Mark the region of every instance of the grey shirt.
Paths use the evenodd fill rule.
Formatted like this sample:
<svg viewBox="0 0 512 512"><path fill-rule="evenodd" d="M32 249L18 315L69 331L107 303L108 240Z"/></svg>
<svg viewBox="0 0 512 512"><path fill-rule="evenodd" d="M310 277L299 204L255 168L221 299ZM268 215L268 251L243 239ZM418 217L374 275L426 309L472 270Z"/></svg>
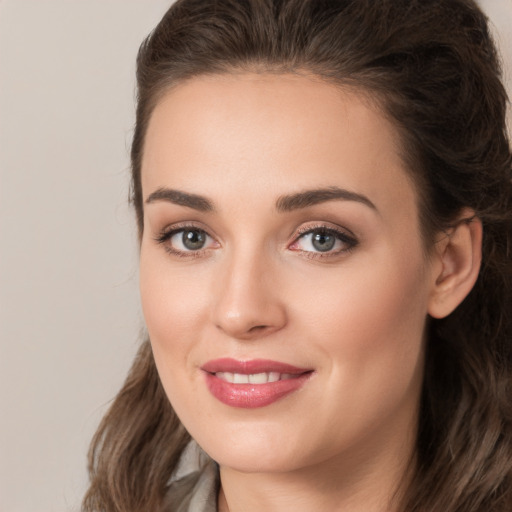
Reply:
<svg viewBox="0 0 512 512"><path fill-rule="evenodd" d="M195 441L191 441L184 450L177 468L169 481L169 488L164 509L167 512L217 512L217 499L220 482L218 465L199 447Z"/></svg>

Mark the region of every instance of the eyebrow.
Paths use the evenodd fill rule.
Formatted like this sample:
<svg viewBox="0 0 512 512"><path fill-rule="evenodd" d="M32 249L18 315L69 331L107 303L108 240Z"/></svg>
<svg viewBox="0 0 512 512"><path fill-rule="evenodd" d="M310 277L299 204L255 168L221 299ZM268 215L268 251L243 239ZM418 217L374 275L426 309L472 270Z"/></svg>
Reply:
<svg viewBox="0 0 512 512"><path fill-rule="evenodd" d="M338 187L332 186L330 187L308 190L292 194L280 196L276 202L276 208L278 212L288 212L313 206L322 203L334 200L353 201L361 203L376 211L378 211L375 205L366 196ZM191 208L203 212L214 212L215 208L212 201L203 196L195 194L167 188L159 188L148 196L145 202L148 204L160 201L170 202L177 205Z"/></svg>
<svg viewBox="0 0 512 512"><path fill-rule="evenodd" d="M158 201L166 201L177 205L191 208L199 211L206 212L214 211L213 203L205 197L199 195L166 188L159 188L148 196L145 202L148 204Z"/></svg>
<svg viewBox="0 0 512 512"><path fill-rule="evenodd" d="M277 210L281 212L288 212L299 209L305 208L329 201L336 200L353 201L361 203L376 211L378 211L373 202L369 200L366 196L344 189L333 186L331 187L309 190L293 194L281 196L277 199L276 206Z"/></svg>

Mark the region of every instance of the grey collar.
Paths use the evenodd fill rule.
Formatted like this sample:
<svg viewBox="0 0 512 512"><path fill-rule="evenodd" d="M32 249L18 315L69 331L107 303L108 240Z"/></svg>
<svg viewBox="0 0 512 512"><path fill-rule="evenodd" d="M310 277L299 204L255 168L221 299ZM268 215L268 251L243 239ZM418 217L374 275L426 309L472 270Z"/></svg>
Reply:
<svg viewBox="0 0 512 512"><path fill-rule="evenodd" d="M191 441L184 450L177 467L169 481L164 510L168 512L217 512L217 499L220 482L218 465L203 451L195 441Z"/></svg>

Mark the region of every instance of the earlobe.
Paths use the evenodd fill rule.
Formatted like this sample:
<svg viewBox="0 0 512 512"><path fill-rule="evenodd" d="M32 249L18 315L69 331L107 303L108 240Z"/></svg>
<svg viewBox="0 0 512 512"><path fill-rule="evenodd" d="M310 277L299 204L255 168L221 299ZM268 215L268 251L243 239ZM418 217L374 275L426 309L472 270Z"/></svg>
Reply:
<svg viewBox="0 0 512 512"><path fill-rule="evenodd" d="M479 273L481 262L482 235L483 231L481 220L474 216L474 212L466 209L460 217L456 225L452 228L436 243L435 252L436 264L432 266L434 270L432 291L429 301L428 313L435 318L443 318L447 316L460 304L473 288Z"/></svg>

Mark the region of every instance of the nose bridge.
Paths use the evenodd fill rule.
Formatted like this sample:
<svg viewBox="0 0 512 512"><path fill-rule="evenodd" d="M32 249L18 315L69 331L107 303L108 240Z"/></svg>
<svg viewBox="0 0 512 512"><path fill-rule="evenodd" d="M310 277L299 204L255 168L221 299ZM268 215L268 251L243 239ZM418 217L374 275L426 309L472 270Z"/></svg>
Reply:
<svg viewBox="0 0 512 512"><path fill-rule="evenodd" d="M286 313L278 293L274 275L277 271L271 257L261 247L257 248L251 243L239 244L229 251L224 259L221 270L215 280L214 291L213 320L216 326L232 338L247 339L266 335L279 329L286 323Z"/></svg>

